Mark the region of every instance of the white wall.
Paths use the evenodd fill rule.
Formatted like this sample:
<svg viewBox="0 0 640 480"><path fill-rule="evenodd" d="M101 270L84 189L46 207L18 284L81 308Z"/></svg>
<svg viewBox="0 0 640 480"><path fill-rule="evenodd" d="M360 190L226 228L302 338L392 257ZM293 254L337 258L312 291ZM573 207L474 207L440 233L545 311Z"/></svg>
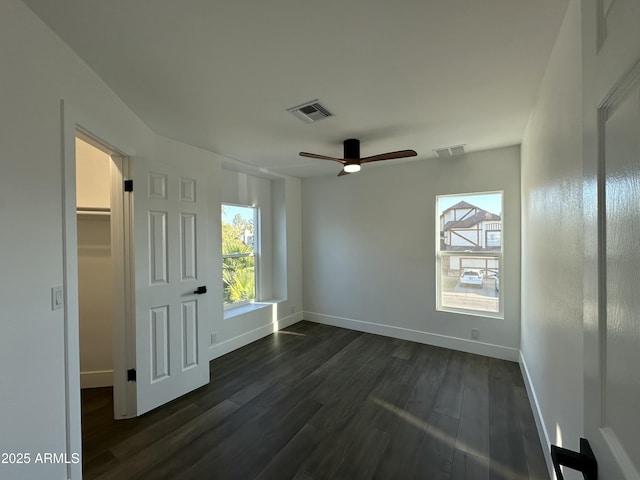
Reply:
<svg viewBox="0 0 640 480"><path fill-rule="evenodd" d="M520 190L519 147L510 147L445 159L437 159L362 169L360 173L342 177L327 177L303 179L303 252L305 319L313 320L478 353L516 360L520 338ZM491 191L504 190L504 252L503 289L505 301L504 319L498 319L436 311L435 248L437 222L435 208L436 195ZM471 341L471 328L479 328L481 341Z"/></svg>
<svg viewBox="0 0 640 480"><path fill-rule="evenodd" d="M158 137L148 129L87 65L83 62L19 0L0 0L0 64L2 68L0 95L0 198L0 263L2 267L0 279L0 374L4 385L0 389L0 451L38 453L77 453L81 451L79 391L78 332L77 316L77 291L67 291L67 309L51 310L51 288L63 284L65 273L63 217L61 99L65 106L65 119L69 114L83 127L131 157L138 157L177 162L183 156L210 161L210 196L219 208L221 196L220 175L222 157ZM299 180L284 178L286 208L287 272L290 281L301 283L300 218L296 205L300 202ZM80 478L81 465L34 464L26 465L0 465L0 477L21 480ZM70 336L71 365L77 370L67 377L65 362L66 327ZM301 292L287 286L287 294L299 309L302 305ZM212 235L220 238L219 213L210 223ZM211 255L209 268L221 269L219 255ZM212 325L222 320L221 304L210 320ZM68 178L67 189L75 189L75 181ZM74 236L66 239L68 244L75 244ZM65 326L65 317L71 322Z"/></svg>
<svg viewBox="0 0 640 480"><path fill-rule="evenodd" d="M279 251L280 262L284 262L285 267L280 275L279 287L281 292L286 289L286 301L279 304L279 318L288 319L293 316L302 319L303 305L303 245L302 222L303 217L302 208L302 181L296 178L286 177L282 180L277 182L275 192L280 191L277 196L285 210L280 209L281 224L285 226L284 238L281 238L277 245L284 244L286 251Z"/></svg>
<svg viewBox="0 0 640 480"><path fill-rule="evenodd" d="M0 390L0 452L52 452L79 452L79 411L75 397L71 413L67 416L65 392L65 311L51 309L51 287L63 284L62 174L61 115L60 99L64 99L75 106L79 116L111 138L126 151L142 150L152 137L151 133L87 66L80 61L24 4L16 0L0 0L0 63L2 67L2 86L0 90L0 221L4 227L0 229L1 301L0 370L4 385ZM45 465L32 463L28 465L0 465L0 477L16 479L64 479L69 475L65 464ZM68 305L77 304L77 295L67 298ZM69 468L78 475L78 465Z"/></svg>
<svg viewBox="0 0 640 480"><path fill-rule="evenodd" d="M110 238L110 215L79 214L77 223L78 241L79 319L80 351L80 379L82 388L93 388L113 385L112 277Z"/></svg>
<svg viewBox="0 0 640 480"><path fill-rule="evenodd" d="M110 177L111 157L97 148L77 137L75 142L76 154L76 202L79 207L98 208L110 208Z"/></svg>
<svg viewBox="0 0 640 480"><path fill-rule="evenodd" d="M579 451L578 441L582 433L583 405L583 350L582 343L583 275L582 142L580 1L572 0L548 65L537 103L529 121L522 147L522 315L521 358L536 413L544 426L543 445L556 444Z"/></svg>

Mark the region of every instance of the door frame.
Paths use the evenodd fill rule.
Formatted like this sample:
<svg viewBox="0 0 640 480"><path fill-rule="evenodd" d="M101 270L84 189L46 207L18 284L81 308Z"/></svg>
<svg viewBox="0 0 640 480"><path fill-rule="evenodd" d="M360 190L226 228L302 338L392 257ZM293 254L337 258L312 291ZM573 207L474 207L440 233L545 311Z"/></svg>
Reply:
<svg viewBox="0 0 640 480"><path fill-rule="evenodd" d="M135 318L134 279L134 252L132 195L123 193L123 181L131 178L131 161L129 157L100 139L80 125L76 125L76 136L111 157L110 167L111 243L111 256L113 303L112 325L113 331L113 353L114 419L132 418L136 416L136 399L135 390L127 380L128 365L135 369L135 344L132 340L136 334L131 319Z"/></svg>
<svg viewBox="0 0 640 480"><path fill-rule="evenodd" d="M112 240L115 234L120 240L112 245L112 262L120 262L114 273L114 282L124 286L123 300L114 305L113 327L114 331L114 355L114 383L124 381L120 390L124 393L114 397L114 412L117 418L130 418L136 415L136 396L135 383L126 381L126 364L134 368L135 360L135 340L130 331L135 328L134 304L135 296L134 275L132 213L133 200L130 195L127 202L121 194L119 201L113 202L115 182L119 180L118 189L123 190L122 178L130 174L132 153L113 146L125 144L114 139L107 129L61 100L60 105L61 133L60 156L62 179L61 185L63 237L64 339L65 417L65 437L67 459L82 452L79 331L77 227L76 204L76 160L75 141L77 135L112 155L112 178L111 182L112 218ZM82 479L82 461L76 464L70 462L66 465L68 480Z"/></svg>

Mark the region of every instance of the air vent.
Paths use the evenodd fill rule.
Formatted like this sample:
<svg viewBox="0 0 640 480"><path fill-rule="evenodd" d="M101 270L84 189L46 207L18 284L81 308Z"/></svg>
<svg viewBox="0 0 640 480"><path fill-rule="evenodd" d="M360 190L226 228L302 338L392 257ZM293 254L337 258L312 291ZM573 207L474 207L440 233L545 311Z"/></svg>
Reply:
<svg viewBox="0 0 640 480"><path fill-rule="evenodd" d="M464 154L465 152L465 145L457 145L459 146L454 146L437 149L434 149L433 151L437 157L441 158L454 156Z"/></svg>
<svg viewBox="0 0 640 480"><path fill-rule="evenodd" d="M287 109L287 110L295 115L306 123L312 123L321 119L333 116L325 107L318 103L318 99L313 101Z"/></svg>

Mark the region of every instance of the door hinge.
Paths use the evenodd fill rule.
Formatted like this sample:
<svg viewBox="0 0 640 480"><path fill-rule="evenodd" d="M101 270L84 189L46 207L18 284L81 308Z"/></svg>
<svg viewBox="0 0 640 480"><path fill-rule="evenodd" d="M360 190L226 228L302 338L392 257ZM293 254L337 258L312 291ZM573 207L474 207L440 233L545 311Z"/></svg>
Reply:
<svg viewBox="0 0 640 480"><path fill-rule="evenodd" d="M127 381L134 382L136 381L136 370L134 369L130 369L128 370L127 371Z"/></svg>
<svg viewBox="0 0 640 480"><path fill-rule="evenodd" d="M127 192L133 192L133 180L124 180L124 191Z"/></svg>

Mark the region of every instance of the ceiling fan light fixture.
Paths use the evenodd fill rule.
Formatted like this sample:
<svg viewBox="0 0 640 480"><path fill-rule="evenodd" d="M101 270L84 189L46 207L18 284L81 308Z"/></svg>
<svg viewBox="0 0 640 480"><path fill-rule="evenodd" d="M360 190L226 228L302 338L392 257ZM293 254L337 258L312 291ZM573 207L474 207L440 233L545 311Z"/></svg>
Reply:
<svg viewBox="0 0 640 480"><path fill-rule="evenodd" d="M303 157L334 161L340 163L343 167L338 176L342 176L351 173L359 172L361 168L361 164L386 160L418 156L415 150L404 150L385 153L362 158L360 155L360 141L357 139L348 139L343 142L344 148L344 158L339 158L305 152L300 152L299 155Z"/></svg>

